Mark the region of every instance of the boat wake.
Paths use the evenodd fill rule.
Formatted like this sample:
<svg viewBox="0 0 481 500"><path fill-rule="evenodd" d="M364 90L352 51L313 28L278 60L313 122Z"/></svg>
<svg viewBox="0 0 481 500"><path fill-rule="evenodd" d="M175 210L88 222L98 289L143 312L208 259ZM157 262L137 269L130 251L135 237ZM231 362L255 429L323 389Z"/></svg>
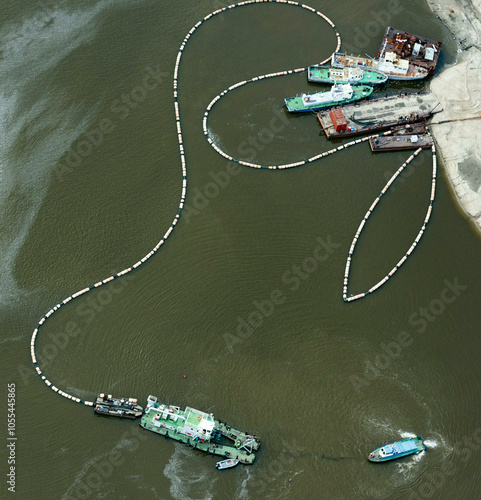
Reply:
<svg viewBox="0 0 481 500"><path fill-rule="evenodd" d="M173 454L165 468L163 473L171 482L170 493L174 499L179 500L213 500L213 485L217 481L217 477L213 474L211 475L207 473L204 466L198 470L193 465L197 460L190 450L176 443L174 445L175 449ZM217 472L212 464L213 473Z"/></svg>

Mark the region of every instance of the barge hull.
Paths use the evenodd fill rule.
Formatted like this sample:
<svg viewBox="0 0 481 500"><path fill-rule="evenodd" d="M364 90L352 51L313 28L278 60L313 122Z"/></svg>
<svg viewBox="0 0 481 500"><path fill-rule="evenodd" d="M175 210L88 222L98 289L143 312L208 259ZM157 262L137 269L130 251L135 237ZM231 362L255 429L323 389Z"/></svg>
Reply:
<svg viewBox="0 0 481 500"><path fill-rule="evenodd" d="M255 460L255 455L252 453L247 453L232 446L224 445L210 441L197 441L193 438L186 435L173 432L164 427L156 427L148 422L143 421L138 424L145 429L175 440L191 447L210 454L221 456L227 458L237 459L242 463L248 465L253 464Z"/></svg>

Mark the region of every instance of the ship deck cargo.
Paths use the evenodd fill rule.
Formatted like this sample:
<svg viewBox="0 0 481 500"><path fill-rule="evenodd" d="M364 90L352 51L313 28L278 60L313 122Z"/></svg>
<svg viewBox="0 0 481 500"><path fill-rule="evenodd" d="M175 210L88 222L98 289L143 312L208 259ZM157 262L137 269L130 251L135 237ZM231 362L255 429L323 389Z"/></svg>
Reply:
<svg viewBox="0 0 481 500"><path fill-rule="evenodd" d="M408 94L406 95L385 97L343 106L342 112L347 124L346 129L337 131L328 110L323 110L317 113L318 119L328 139L341 138L387 130L395 126L418 122L428 119L432 114L442 111L437 100L430 94Z"/></svg>
<svg viewBox="0 0 481 500"><path fill-rule="evenodd" d="M135 419L139 417L143 414L143 408L137 404L137 399L131 398L117 398L101 393L96 399L94 409L94 413L101 415L110 416L121 418Z"/></svg>
<svg viewBox="0 0 481 500"><path fill-rule="evenodd" d="M437 41L409 33L389 26L386 31L377 57L382 58L387 52L393 52L403 59L407 59L412 64L427 69L430 75L434 73L441 52L442 42Z"/></svg>

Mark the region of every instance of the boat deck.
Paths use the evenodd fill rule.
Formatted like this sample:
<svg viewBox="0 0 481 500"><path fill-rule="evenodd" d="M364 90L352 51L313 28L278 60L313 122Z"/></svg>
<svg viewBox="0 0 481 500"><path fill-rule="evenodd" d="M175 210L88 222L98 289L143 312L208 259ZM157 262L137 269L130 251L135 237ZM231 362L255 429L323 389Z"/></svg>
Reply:
<svg viewBox="0 0 481 500"><path fill-rule="evenodd" d="M394 127L390 130L393 134L375 138L370 137L369 142L372 152L379 152L403 150L409 150L421 148L426 149L431 147L433 143L432 138L426 131L426 125L424 121L419 123L409 124L398 127Z"/></svg>
<svg viewBox="0 0 481 500"><path fill-rule="evenodd" d="M371 452L368 458L371 462L382 462L400 458L424 451L426 447L421 436L414 438L406 438L383 446Z"/></svg>
<svg viewBox="0 0 481 500"><path fill-rule="evenodd" d="M341 109L347 124L346 130L337 132L332 122L329 111L322 110L317 115L320 123L328 139L347 137L375 132L389 129L396 126L425 120L433 114L442 111L437 100L430 94L406 94L408 95L392 96L369 100L360 103L345 105Z"/></svg>
<svg viewBox="0 0 481 500"><path fill-rule="evenodd" d="M394 52L400 57L407 59L412 64L427 69L431 76L434 72L440 55L442 43L434 40L409 33L389 26L386 31L377 57L381 57L387 52ZM434 46L433 56L432 60L424 58L426 49L433 48ZM412 54L415 44L419 45L420 50L418 55Z"/></svg>
<svg viewBox="0 0 481 500"><path fill-rule="evenodd" d="M387 136L376 138L370 138L369 141L372 152L380 152L404 150L411 150L420 148L427 149L432 147L432 139L430 135L426 134L420 135ZM413 140L414 137L417 140Z"/></svg>
<svg viewBox="0 0 481 500"><path fill-rule="evenodd" d="M235 429L228 425L220 421L216 420L215 429L221 433L225 437L231 440L236 442L245 443L252 440L252 450L258 450L260 446L261 442L259 437L250 435L243 431Z"/></svg>
<svg viewBox="0 0 481 500"><path fill-rule="evenodd" d="M237 459L244 464L252 464L256 458L252 452L260 448L260 438L234 428L214 418L212 414L208 414L188 407L181 411L179 407L157 402L157 398L149 396L146 410L139 425L146 429L178 441L205 452L229 459ZM235 442L230 444L227 439Z"/></svg>

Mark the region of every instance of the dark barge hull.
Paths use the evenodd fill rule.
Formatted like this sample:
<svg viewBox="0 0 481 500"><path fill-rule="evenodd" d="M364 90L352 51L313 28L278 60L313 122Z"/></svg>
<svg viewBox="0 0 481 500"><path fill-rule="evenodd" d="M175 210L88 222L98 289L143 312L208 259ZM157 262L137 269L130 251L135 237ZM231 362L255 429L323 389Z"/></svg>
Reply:
<svg viewBox="0 0 481 500"><path fill-rule="evenodd" d="M427 149L432 147L432 140L427 136L423 136L416 142L410 142L410 136L398 137L400 136L384 136L381 138L370 138L369 143L372 151L374 152L397 151L404 150Z"/></svg>
<svg viewBox="0 0 481 500"><path fill-rule="evenodd" d="M94 409L94 413L100 415L115 417L120 418L125 418L134 420L139 417L142 416L143 412L133 412L129 410L125 410L117 408L110 408L100 407L96 406Z"/></svg>

